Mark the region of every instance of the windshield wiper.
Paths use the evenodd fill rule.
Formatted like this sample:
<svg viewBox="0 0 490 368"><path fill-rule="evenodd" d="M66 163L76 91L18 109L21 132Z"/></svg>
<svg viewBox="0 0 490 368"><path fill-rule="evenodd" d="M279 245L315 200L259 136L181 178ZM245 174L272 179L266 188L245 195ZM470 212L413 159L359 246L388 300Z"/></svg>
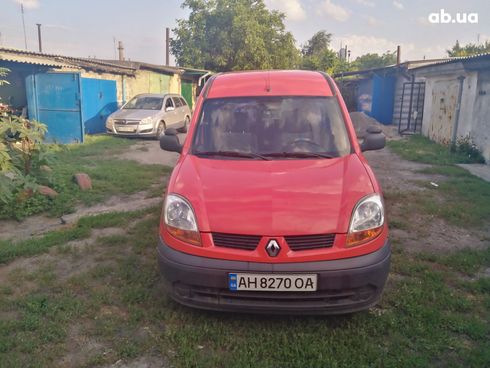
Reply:
<svg viewBox="0 0 490 368"><path fill-rule="evenodd" d="M337 157L326 153L308 152L278 152L276 153L270 153L264 154L264 156L271 157L275 157L296 158L309 158L318 157L325 158L329 159Z"/></svg>
<svg viewBox="0 0 490 368"><path fill-rule="evenodd" d="M258 158L264 160L271 160L271 159L262 155L256 153L252 153L231 151L196 151L198 152L193 152L194 155L201 156L224 156L228 157L249 158Z"/></svg>

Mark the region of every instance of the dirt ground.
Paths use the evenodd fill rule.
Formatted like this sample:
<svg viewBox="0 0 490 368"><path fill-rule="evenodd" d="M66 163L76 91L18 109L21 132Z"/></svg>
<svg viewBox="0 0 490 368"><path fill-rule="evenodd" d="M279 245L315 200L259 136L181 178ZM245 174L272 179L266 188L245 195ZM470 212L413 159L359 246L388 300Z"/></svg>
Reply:
<svg viewBox="0 0 490 368"><path fill-rule="evenodd" d="M447 178L443 176L419 173L418 171L431 166L401 159L387 148L380 151L365 152L366 156L381 185L386 198L388 223L392 220L404 224L403 228L392 227L390 231L391 238L401 245L408 251L418 251L442 253L467 247L480 248L486 244L489 235L488 231L482 230L468 229L451 225L436 217L426 215L420 212L407 211L406 206L412 196L417 196L417 192L430 190L437 191L436 185Z"/></svg>
<svg viewBox="0 0 490 368"><path fill-rule="evenodd" d="M120 156L121 159L133 160L143 164L158 164L173 167L177 161L179 157L178 153L162 151L157 140L144 140L139 140L136 144L132 145L128 151ZM185 141L187 134L179 134L178 136L181 143Z"/></svg>
<svg viewBox="0 0 490 368"><path fill-rule="evenodd" d="M0 240L14 239L16 241L23 240L33 236L39 236L47 232L57 230L75 223L80 218L86 216L112 212L136 211L151 207L155 205L161 201L161 195L154 197L149 197L149 191L143 191L128 195L114 196L101 203L90 207L82 206L78 206L75 212L58 218L48 217L44 215L37 215L29 217L20 222L13 220L4 220L0 221Z"/></svg>

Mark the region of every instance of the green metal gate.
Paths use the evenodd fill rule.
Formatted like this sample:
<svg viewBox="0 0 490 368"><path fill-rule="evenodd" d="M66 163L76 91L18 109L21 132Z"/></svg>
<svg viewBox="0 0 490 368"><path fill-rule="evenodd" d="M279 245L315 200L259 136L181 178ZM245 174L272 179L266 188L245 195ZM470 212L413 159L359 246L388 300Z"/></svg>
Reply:
<svg viewBox="0 0 490 368"><path fill-rule="evenodd" d="M184 98L191 109L192 109L193 105L192 90L192 82L182 80L181 85L181 94Z"/></svg>

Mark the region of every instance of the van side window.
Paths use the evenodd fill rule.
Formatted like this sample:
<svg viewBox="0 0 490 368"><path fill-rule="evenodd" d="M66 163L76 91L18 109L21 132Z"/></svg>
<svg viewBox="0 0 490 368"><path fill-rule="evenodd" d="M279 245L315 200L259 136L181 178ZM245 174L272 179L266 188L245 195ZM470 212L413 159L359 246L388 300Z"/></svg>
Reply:
<svg viewBox="0 0 490 368"><path fill-rule="evenodd" d="M175 104L176 108L178 108L182 106L182 104L179 98L175 97L171 98L173 99Z"/></svg>
<svg viewBox="0 0 490 368"><path fill-rule="evenodd" d="M181 103L182 101L182 106L187 106L187 103L184 98L180 97Z"/></svg>

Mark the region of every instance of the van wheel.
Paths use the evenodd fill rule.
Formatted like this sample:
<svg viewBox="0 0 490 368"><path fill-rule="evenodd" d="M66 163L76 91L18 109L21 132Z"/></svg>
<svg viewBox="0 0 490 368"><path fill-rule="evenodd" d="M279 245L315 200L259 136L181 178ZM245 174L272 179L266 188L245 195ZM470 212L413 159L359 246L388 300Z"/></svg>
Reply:
<svg viewBox="0 0 490 368"><path fill-rule="evenodd" d="M187 115L184 122L184 126L183 127L178 129L178 132L183 133L187 133L188 129L189 122L190 120L188 116Z"/></svg>
<svg viewBox="0 0 490 368"><path fill-rule="evenodd" d="M165 123L162 121L158 123L156 134L156 138L158 141L160 137L163 133L165 129Z"/></svg>

